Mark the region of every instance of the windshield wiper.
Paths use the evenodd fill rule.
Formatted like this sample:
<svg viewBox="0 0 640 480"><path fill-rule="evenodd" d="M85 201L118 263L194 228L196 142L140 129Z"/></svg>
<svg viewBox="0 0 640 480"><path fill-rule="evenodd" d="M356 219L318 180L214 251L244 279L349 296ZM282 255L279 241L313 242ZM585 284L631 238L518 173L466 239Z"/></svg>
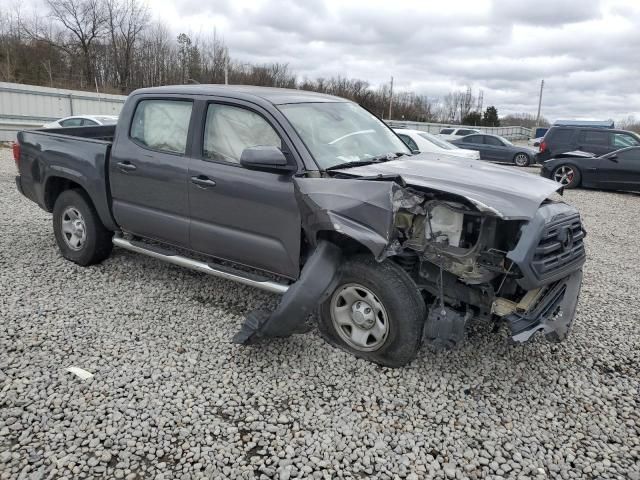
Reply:
<svg viewBox="0 0 640 480"><path fill-rule="evenodd" d="M329 167L325 168L325 171L337 170L341 169L361 166L368 165L376 163L382 163L388 161L393 160L399 157L407 154L403 152L396 153L390 153L374 156L367 159L360 160L347 162L340 164L333 165Z"/></svg>
<svg viewBox="0 0 640 480"><path fill-rule="evenodd" d="M351 161L343 163L330 166L325 168L325 171L336 170L360 166L369 165L375 163L380 163L380 160L374 159L368 159L366 160Z"/></svg>

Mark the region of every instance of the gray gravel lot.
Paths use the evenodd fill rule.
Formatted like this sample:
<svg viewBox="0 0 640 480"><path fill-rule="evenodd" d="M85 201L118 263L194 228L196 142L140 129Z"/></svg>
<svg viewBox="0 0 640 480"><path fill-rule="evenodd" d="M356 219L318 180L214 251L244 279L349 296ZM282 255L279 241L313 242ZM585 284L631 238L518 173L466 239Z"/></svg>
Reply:
<svg viewBox="0 0 640 480"><path fill-rule="evenodd" d="M473 327L463 348L436 354L424 349L411 367L391 371L356 359L327 345L314 333L251 347L232 345L229 341L248 311L278 301L274 296L119 250L100 266L81 268L59 257L49 215L17 193L14 182L15 168L6 149L0 156L0 478L82 478L96 476L133 479L208 478L583 478L640 478L640 237L638 230L640 195L589 191L567 191L566 198L581 209L588 232L588 259L576 324L569 340L559 346L541 341L519 346L508 345L505 332L493 333L484 324ZM84 382L64 369L73 364L95 375Z"/></svg>

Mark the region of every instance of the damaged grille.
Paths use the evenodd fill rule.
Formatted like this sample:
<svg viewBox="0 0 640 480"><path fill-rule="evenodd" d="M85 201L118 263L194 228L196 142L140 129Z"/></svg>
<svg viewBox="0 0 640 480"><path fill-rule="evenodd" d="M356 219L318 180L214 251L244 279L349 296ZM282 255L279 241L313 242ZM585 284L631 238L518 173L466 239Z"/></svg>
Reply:
<svg viewBox="0 0 640 480"><path fill-rule="evenodd" d="M584 239L585 235L579 215L575 214L550 223L545 226L535 250L531 265L538 278L542 279L547 278L575 262L581 261L585 254Z"/></svg>

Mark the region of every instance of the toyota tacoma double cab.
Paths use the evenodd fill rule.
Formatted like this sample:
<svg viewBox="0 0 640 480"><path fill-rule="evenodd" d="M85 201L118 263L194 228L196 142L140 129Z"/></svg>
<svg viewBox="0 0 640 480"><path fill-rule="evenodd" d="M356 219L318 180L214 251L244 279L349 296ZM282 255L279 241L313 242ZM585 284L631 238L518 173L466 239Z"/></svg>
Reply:
<svg viewBox="0 0 640 480"><path fill-rule="evenodd" d="M138 89L127 98L117 125L21 131L13 152L19 171L17 189L53 216L53 231L62 256L80 265L97 264L109 256L114 246L283 295L274 311L252 311L232 340L241 345L308 331L315 323L327 341L357 356L389 367L410 363L423 343L445 349L463 342L466 324L479 320L508 324L513 341L523 342L540 332L553 342L566 338L575 315L585 257L584 232L578 210L560 200L561 186L555 182L504 167L437 154L412 154L399 137L379 119L350 100L305 91L243 86L191 85Z"/></svg>

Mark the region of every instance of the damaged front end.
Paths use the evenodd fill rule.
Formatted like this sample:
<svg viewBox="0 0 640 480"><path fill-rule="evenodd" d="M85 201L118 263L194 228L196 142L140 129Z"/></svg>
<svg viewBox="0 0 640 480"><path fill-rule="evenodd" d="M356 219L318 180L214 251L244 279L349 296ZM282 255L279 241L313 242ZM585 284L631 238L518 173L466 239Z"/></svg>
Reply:
<svg viewBox="0 0 640 480"><path fill-rule="evenodd" d="M371 252L378 261L389 259L402 267L411 277L422 292L429 308L423 335L432 345L450 347L463 341L465 323L472 318L507 321L514 341L524 342L540 331L553 340L565 339L574 316L580 288L585 253L583 241L584 233L578 212L566 203L545 200L535 208L536 199L527 198L520 210L510 203L508 216L487 196L442 191L423 185L406 185L402 177L395 175L356 175L338 172L330 175L296 177L294 181L304 231L311 253L310 260L321 266L318 277L306 266L298 283L300 291L311 290L304 302L296 301L294 293L285 298L276 312L248 318L243 332L235 338L240 344L262 336L282 336L296 331L295 323L304 321L310 312L334 287L341 254L326 244L356 244Z"/></svg>

